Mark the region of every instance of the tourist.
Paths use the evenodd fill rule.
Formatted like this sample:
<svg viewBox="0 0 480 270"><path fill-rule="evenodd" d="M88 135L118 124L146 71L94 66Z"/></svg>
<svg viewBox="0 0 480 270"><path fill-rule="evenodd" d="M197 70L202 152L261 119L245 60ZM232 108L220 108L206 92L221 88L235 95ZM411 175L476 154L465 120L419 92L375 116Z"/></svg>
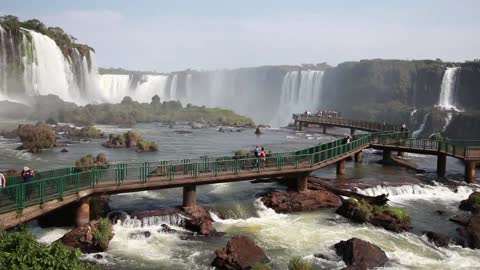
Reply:
<svg viewBox="0 0 480 270"><path fill-rule="evenodd" d="M259 159L260 157L260 152L259 147L257 144L254 150L254 155L255 159L254 164L254 168L258 168Z"/></svg>
<svg viewBox="0 0 480 270"><path fill-rule="evenodd" d="M0 173L0 188L5 188L6 184L6 179L3 173Z"/></svg>
<svg viewBox="0 0 480 270"><path fill-rule="evenodd" d="M23 183L26 184L26 199L29 199L32 192L32 186L31 184L27 184L29 183L33 180L34 172L34 171L29 168L26 166L22 169L21 175L23 179Z"/></svg>
<svg viewBox="0 0 480 270"><path fill-rule="evenodd" d="M400 128L401 132L407 131L406 130L407 128L405 123L404 122L401 126L401 130Z"/></svg>
<svg viewBox="0 0 480 270"><path fill-rule="evenodd" d="M262 146L261 151L259 155L260 158L262 163L262 168L265 168L266 162L266 153L264 147L263 148Z"/></svg>

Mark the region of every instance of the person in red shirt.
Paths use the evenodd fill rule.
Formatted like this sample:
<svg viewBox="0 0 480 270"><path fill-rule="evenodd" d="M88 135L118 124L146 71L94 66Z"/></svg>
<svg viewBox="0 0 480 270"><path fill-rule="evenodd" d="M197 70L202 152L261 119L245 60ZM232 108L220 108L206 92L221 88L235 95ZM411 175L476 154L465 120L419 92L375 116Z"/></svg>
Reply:
<svg viewBox="0 0 480 270"><path fill-rule="evenodd" d="M266 162L266 153L264 147L262 147L259 156L262 162L262 168L265 168Z"/></svg>

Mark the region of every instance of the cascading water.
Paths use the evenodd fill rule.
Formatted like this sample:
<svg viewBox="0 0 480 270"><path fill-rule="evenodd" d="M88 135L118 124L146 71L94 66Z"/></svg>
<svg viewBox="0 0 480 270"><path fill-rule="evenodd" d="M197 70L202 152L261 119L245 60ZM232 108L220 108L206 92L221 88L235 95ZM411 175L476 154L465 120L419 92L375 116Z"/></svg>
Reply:
<svg viewBox="0 0 480 270"><path fill-rule="evenodd" d="M168 99L171 100L176 100L176 96L178 87L178 74L174 74L172 79L169 91Z"/></svg>
<svg viewBox="0 0 480 270"><path fill-rule="evenodd" d="M290 120L291 115L296 112L311 111L316 111L319 107L322 88L323 71L306 70L302 71L291 71L286 74L283 81L280 102L277 113L271 123L271 125L277 127L286 125Z"/></svg>
<svg viewBox="0 0 480 270"><path fill-rule="evenodd" d="M456 83L457 75L461 67L448 67L445 72L442 81L440 94L439 101L437 105L439 107L446 110L453 110L458 111L454 104L454 95Z"/></svg>
<svg viewBox="0 0 480 270"><path fill-rule="evenodd" d="M430 114L430 112L426 114L425 115L421 124L419 128L412 133L412 137L415 138L416 138L423 132L427 121Z"/></svg>
<svg viewBox="0 0 480 270"><path fill-rule="evenodd" d="M113 103L119 102L126 96L130 96L133 100L141 102L150 102L152 97L155 95L159 96L161 100L169 100L165 92L168 76L164 75L142 75L137 83L132 83L132 76L121 74L101 74L103 75L98 75L99 89L101 89L102 96L104 100Z"/></svg>

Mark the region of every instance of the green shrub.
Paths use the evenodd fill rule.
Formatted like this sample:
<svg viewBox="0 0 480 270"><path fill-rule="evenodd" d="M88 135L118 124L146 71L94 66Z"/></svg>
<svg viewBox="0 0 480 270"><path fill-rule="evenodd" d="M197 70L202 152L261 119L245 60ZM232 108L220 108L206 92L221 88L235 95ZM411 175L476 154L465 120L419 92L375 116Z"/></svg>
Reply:
<svg viewBox="0 0 480 270"><path fill-rule="evenodd" d="M301 257L295 257L290 260L288 266L288 270L309 270L313 269L313 264L307 260L306 260Z"/></svg>
<svg viewBox="0 0 480 270"><path fill-rule="evenodd" d="M474 192L469 196L468 200L474 209L480 209L480 192Z"/></svg>
<svg viewBox="0 0 480 270"><path fill-rule="evenodd" d="M95 157L91 155L90 154L82 157L78 160L75 162L75 166L79 168L76 168L81 171L87 171L95 169L97 165L106 165L108 164L108 160L105 154L104 153L100 153Z"/></svg>
<svg viewBox="0 0 480 270"><path fill-rule="evenodd" d="M409 221L410 219L409 213L404 210L399 208L388 208L388 210L387 211L393 216L399 220L403 222Z"/></svg>
<svg viewBox="0 0 480 270"><path fill-rule="evenodd" d="M93 233L93 237L96 242L101 248L105 250L108 248L108 244L111 238L113 237L112 232L112 225L109 219L105 218L103 218L99 220L97 224L98 228Z"/></svg>
<svg viewBox="0 0 480 270"><path fill-rule="evenodd" d="M56 141L56 137L55 132L46 124L39 121L36 125L26 124L24 125L20 124L17 129L17 133L22 143L22 148L26 149L33 153L39 152L43 149L50 148L54 146Z"/></svg>
<svg viewBox="0 0 480 270"><path fill-rule="evenodd" d="M62 270L96 270L101 269L96 266L90 264L84 263L79 260L81 253L78 249L72 250L66 249L61 243L55 243L51 245L47 245L37 242L34 235L27 229L13 232L0 232L0 269L10 269L15 270L26 269L43 270L41 269Z"/></svg>
<svg viewBox="0 0 480 270"><path fill-rule="evenodd" d="M265 264L261 263L257 263L257 265L256 263L252 269L253 270L271 270L273 269L269 266Z"/></svg>

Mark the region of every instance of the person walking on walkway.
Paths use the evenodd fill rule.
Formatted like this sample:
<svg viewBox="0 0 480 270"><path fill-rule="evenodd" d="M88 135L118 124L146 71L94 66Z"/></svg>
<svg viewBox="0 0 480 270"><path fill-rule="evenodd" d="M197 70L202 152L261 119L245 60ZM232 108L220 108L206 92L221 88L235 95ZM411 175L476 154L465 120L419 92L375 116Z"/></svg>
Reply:
<svg viewBox="0 0 480 270"><path fill-rule="evenodd" d="M266 153L264 147L262 147L259 156L261 160L262 169L264 169L266 164Z"/></svg>
<svg viewBox="0 0 480 270"><path fill-rule="evenodd" d="M31 195L33 188L31 184L28 184L33 181L34 171L29 168L26 166L22 169L21 175L23 179L23 182L26 186L26 195L25 199L29 199Z"/></svg>
<svg viewBox="0 0 480 270"><path fill-rule="evenodd" d="M6 186L6 178L3 173L0 173L0 189L3 188L7 187Z"/></svg>

